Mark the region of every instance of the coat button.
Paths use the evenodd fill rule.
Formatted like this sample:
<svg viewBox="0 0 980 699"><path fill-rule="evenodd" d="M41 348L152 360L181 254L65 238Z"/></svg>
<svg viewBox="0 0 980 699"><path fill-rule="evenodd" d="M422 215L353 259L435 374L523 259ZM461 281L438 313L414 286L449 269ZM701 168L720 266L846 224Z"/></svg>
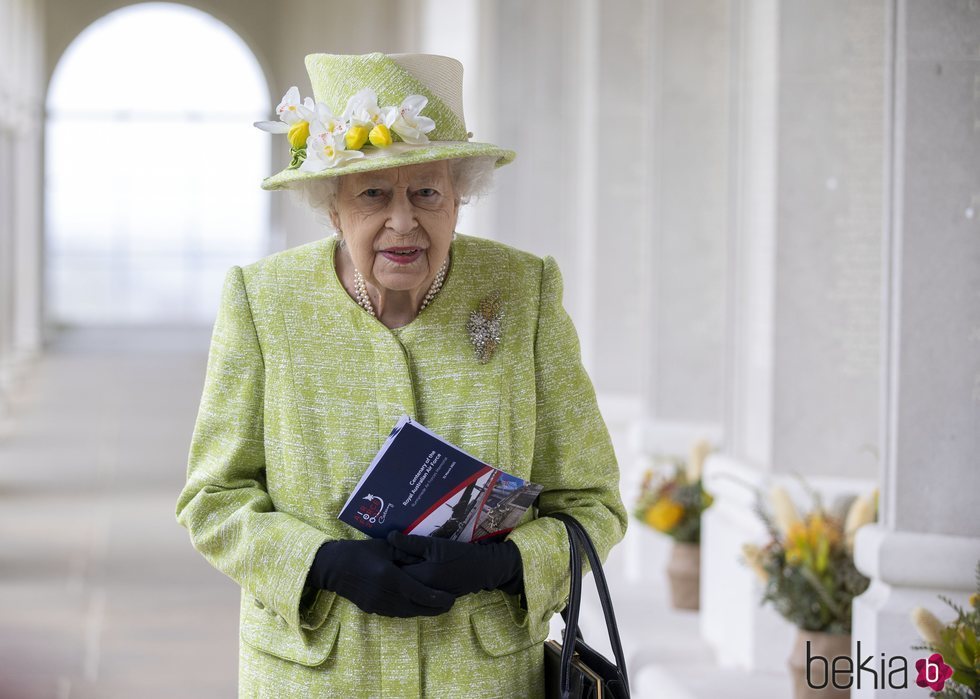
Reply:
<svg viewBox="0 0 980 699"><path fill-rule="evenodd" d="M256 598L252 601L254 601L254 605L259 609L263 609L266 607L265 606L261 601Z"/></svg>

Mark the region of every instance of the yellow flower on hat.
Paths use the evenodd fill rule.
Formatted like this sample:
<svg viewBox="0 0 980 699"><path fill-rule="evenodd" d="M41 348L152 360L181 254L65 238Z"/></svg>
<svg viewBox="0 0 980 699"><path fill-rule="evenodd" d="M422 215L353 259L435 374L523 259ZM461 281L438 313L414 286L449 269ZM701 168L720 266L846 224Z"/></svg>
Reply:
<svg viewBox="0 0 980 699"><path fill-rule="evenodd" d="M306 156L305 151L311 136L311 124L317 124L320 132L343 138L348 130L347 120L336 117L325 103L314 101L307 97L301 101L298 88L294 86L287 91L276 110L280 118L278 122L269 121L255 122L257 128L272 133L284 133L294 153L294 167L298 166ZM344 155L349 151L342 146L338 149L334 148L333 137L318 141L321 155L307 167L306 171L319 166L328 161L339 163L357 156Z"/></svg>
<svg viewBox="0 0 980 699"><path fill-rule="evenodd" d="M369 134L369 139L372 145L381 148L383 148L391 145L393 141L390 129L384 124L376 124L371 130Z"/></svg>
<svg viewBox="0 0 980 699"><path fill-rule="evenodd" d="M310 127L308 121L298 121L288 127L287 138L292 148L300 148L305 147L306 142L310 134Z"/></svg>
<svg viewBox="0 0 980 699"><path fill-rule="evenodd" d="M345 137L345 142L348 149L357 150L363 147L368 140L369 129L365 126L360 125L350 126Z"/></svg>

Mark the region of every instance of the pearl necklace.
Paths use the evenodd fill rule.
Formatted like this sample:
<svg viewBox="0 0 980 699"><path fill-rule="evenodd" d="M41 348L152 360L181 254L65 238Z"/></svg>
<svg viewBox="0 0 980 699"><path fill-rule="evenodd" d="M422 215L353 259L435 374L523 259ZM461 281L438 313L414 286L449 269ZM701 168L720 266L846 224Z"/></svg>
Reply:
<svg viewBox="0 0 980 699"><path fill-rule="evenodd" d="M356 299L361 307L368 311L373 316L377 317L377 314L371 302L367 292L364 278L359 271L355 267L354 276L354 280ZM420 312L427 306L441 288L448 268L449 256L447 255L424 298L419 311Z"/></svg>

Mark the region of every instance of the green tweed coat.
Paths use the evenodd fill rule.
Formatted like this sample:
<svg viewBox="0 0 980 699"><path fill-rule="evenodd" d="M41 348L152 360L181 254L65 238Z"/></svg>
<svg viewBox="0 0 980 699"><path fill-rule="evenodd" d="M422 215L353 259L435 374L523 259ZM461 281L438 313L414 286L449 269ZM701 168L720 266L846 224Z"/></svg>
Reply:
<svg viewBox="0 0 980 699"><path fill-rule="evenodd" d="M241 586L239 697L395 697L510 698L543 696L543 646L551 617L563 607L568 593L568 542L562 522L541 515L555 511L571 513L586 527L603 556L624 536L628 518L620 496L618 464L588 376L582 367L576 331L562 304L562 277L555 262L491 240L460 234L454 242L446 282L430 304L408 325L391 330L355 303L335 276L333 236L228 270L213 332L203 393L190 447L186 484L177 501L176 516L203 557ZM305 587L305 579L319 545L329 540L365 536L337 519L338 512L400 415L406 413L479 459L545 486L538 504L509 535L521 551L525 580L524 599L496 590L462 596L443 616L401 619L364 613L344 597ZM502 294L501 342L488 362L480 364L466 326L470 313L495 289Z"/></svg>

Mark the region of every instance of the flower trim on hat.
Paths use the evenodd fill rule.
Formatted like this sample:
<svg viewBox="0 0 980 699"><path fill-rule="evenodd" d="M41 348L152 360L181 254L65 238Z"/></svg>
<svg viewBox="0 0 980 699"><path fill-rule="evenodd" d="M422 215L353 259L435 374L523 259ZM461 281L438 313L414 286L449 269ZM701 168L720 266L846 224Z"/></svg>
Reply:
<svg viewBox="0 0 980 699"><path fill-rule="evenodd" d="M421 95L408 95L399 106L378 106L376 91L365 87L349 99L343 114L339 117L333 114L327 105L307 97L301 101L298 88L294 86L289 89L276 109L280 121L262 121L253 123L256 128L271 133L285 133L291 148L291 163L286 169L298 169L305 172L319 172L365 156L362 148L368 143L381 149L389 147L396 138L409 144L422 145L429 143L427 133L437 126L431 118L419 115L429 100Z"/></svg>

